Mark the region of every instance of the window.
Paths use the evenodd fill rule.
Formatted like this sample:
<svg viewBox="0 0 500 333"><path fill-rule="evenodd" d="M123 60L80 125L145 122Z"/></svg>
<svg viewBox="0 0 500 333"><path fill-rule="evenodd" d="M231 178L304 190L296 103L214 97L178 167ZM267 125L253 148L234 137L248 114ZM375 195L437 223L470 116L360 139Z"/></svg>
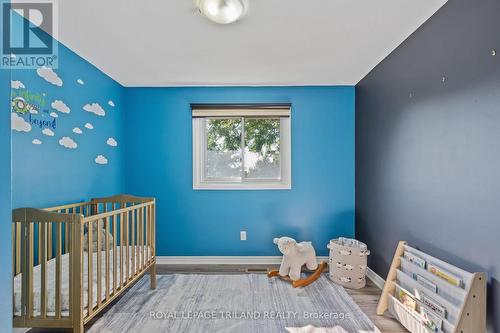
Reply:
<svg viewBox="0 0 500 333"><path fill-rule="evenodd" d="M206 106L192 105L193 121L193 189L291 189L290 122L290 106L277 105L255 106Z"/></svg>

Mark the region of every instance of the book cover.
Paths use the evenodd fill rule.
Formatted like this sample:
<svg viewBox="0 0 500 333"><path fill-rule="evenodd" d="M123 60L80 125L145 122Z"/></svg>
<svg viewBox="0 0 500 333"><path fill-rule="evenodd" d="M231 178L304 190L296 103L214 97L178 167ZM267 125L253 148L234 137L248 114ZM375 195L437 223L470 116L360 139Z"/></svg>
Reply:
<svg viewBox="0 0 500 333"><path fill-rule="evenodd" d="M449 283L458 287L462 287L462 279L458 276L443 269L434 264L430 263L428 265L428 271L433 274L448 282Z"/></svg>
<svg viewBox="0 0 500 333"><path fill-rule="evenodd" d="M442 325L443 321L441 318L434 314L426 308L422 307L422 313L423 323L430 329L435 332L437 332L442 329Z"/></svg>
<svg viewBox="0 0 500 333"><path fill-rule="evenodd" d="M416 301L409 293L402 289L399 289L398 296L399 301L408 309L414 311L416 308Z"/></svg>
<svg viewBox="0 0 500 333"><path fill-rule="evenodd" d="M435 294L437 291L437 285L428 279L418 274L413 274L414 279L421 285L427 289L434 292Z"/></svg>
<svg viewBox="0 0 500 333"><path fill-rule="evenodd" d="M423 293L421 293L421 300L422 302L427 308L431 310L436 314L442 317L442 318L446 318L446 308L440 304L430 297Z"/></svg>
<svg viewBox="0 0 500 333"><path fill-rule="evenodd" d="M408 260L410 262L424 269L426 268L426 261L423 259L407 251L405 251L404 254L404 258Z"/></svg>

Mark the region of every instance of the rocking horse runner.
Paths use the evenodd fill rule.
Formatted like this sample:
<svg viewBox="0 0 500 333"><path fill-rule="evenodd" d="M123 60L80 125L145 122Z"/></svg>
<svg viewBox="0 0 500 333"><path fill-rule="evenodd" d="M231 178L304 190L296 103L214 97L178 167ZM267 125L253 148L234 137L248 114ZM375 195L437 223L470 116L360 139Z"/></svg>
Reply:
<svg viewBox="0 0 500 333"><path fill-rule="evenodd" d="M283 237L279 238L274 238L273 242L278 245L278 247L283 256L282 262L279 271L271 271L267 273L268 277L273 277L278 276L284 280L291 281L294 288L306 286L319 278L322 272L326 267L326 262L322 262L319 266L316 260L316 254L311 242L305 242L297 243L294 239L287 237ZM304 264L308 270L316 270L310 276L304 279L300 279L301 269Z"/></svg>

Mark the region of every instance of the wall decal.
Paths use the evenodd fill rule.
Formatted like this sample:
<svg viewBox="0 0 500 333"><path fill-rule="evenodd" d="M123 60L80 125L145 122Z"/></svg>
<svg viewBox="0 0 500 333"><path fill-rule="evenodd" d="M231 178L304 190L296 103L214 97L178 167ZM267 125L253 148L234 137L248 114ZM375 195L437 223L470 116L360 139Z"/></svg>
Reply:
<svg viewBox="0 0 500 333"><path fill-rule="evenodd" d="M63 101L59 100L56 100L51 103L51 107L56 110L62 113L66 113L66 114L70 113L70 109Z"/></svg>
<svg viewBox="0 0 500 333"><path fill-rule="evenodd" d="M118 145L118 144L116 140L112 137L111 137L109 138L108 139L106 143L110 146L115 147Z"/></svg>
<svg viewBox="0 0 500 333"><path fill-rule="evenodd" d="M62 86L63 82L61 78L50 68L44 66L37 69L37 74L48 82L53 84L57 86Z"/></svg>
<svg viewBox="0 0 500 333"><path fill-rule="evenodd" d="M30 124L40 128L55 129L56 129L57 125L57 120L54 118L49 119L51 120L46 120L43 116L43 114L41 118L35 118L35 116L29 113L28 117L28 121ZM45 109L44 112L46 112Z"/></svg>
<svg viewBox="0 0 500 333"><path fill-rule="evenodd" d="M91 123L87 123L83 126L86 128L91 130L94 129L93 125Z"/></svg>
<svg viewBox="0 0 500 333"><path fill-rule="evenodd" d="M55 134L51 129L47 128L46 128L42 130L42 133L47 136L51 136L51 137L55 135Z"/></svg>
<svg viewBox="0 0 500 333"><path fill-rule="evenodd" d="M13 111L11 114L11 126L12 130L18 131L21 132L30 132L32 128L30 124L23 119L25 118L23 118Z"/></svg>
<svg viewBox="0 0 500 333"><path fill-rule="evenodd" d="M42 94L37 93L33 93L27 90L12 90L11 95L12 93L12 102L11 104L14 111L21 114L31 113L33 114L37 114L39 110L45 106L46 102Z"/></svg>
<svg viewBox="0 0 500 333"><path fill-rule="evenodd" d="M77 127L76 127L72 129L73 133L77 134L81 134L83 133L81 129Z"/></svg>
<svg viewBox="0 0 500 333"><path fill-rule="evenodd" d="M59 115L55 112L51 112L49 115L54 118L57 118L58 116Z"/></svg>
<svg viewBox="0 0 500 333"><path fill-rule="evenodd" d="M76 149L78 145L77 144L72 138L65 136L66 137L62 137L59 141L59 144L67 148L72 149Z"/></svg>
<svg viewBox="0 0 500 333"><path fill-rule="evenodd" d="M86 83L81 79L78 79L77 82L78 84L83 85Z"/></svg>
<svg viewBox="0 0 500 333"><path fill-rule="evenodd" d="M12 112L13 111L20 114L25 114L29 112L29 113L36 114L38 113L38 110L36 106L29 103L22 97L13 97L11 104L12 108Z"/></svg>
<svg viewBox="0 0 500 333"><path fill-rule="evenodd" d="M109 163L108 162L108 161L106 157L102 155L98 155L95 160L95 163L104 165Z"/></svg>
<svg viewBox="0 0 500 333"><path fill-rule="evenodd" d="M33 141L32 139L32 144L37 145L41 145L42 143L42 141L38 139L34 139Z"/></svg>
<svg viewBox="0 0 500 333"><path fill-rule="evenodd" d="M14 80L16 81L11 81L11 88L14 89L23 89L25 88L24 84L20 81L18 80Z"/></svg>
<svg viewBox="0 0 500 333"><path fill-rule="evenodd" d="M109 105L113 107L115 107L115 105L113 101L111 100L108 101L108 105Z"/></svg>
<svg viewBox="0 0 500 333"><path fill-rule="evenodd" d="M83 106L83 109L88 112L94 113L96 115L101 116L105 116L105 110L97 103L93 103L91 104L87 104Z"/></svg>

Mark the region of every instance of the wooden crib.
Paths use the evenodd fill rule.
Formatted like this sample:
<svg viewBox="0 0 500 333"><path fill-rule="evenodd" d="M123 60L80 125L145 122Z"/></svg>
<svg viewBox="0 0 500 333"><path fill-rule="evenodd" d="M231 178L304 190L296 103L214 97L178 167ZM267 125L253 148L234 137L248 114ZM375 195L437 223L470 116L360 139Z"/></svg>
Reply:
<svg viewBox="0 0 500 333"><path fill-rule="evenodd" d="M13 210L13 256L14 288L13 305L14 317L13 324L17 327L73 328L74 333L84 332L84 326L102 310L149 270L151 281L151 289L156 288L155 223L155 199L138 197L127 195L117 195L112 197L93 199L88 202L77 203L45 209L21 208Z"/></svg>

